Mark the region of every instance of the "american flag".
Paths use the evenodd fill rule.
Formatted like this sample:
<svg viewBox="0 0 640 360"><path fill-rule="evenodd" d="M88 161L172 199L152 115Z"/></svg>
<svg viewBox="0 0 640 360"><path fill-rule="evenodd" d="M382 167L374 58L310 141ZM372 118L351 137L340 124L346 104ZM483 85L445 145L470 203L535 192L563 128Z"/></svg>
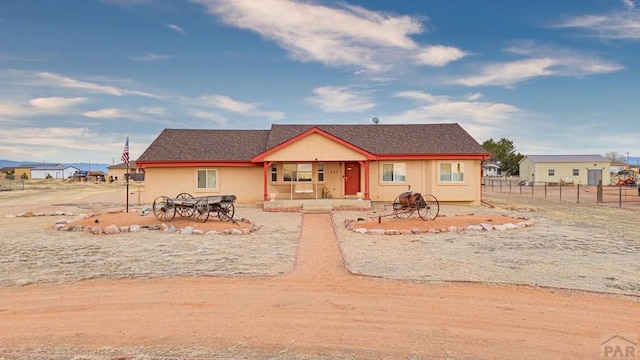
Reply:
<svg viewBox="0 0 640 360"><path fill-rule="evenodd" d="M121 159L125 164L126 162L126 164L128 168L130 163L129 158L129 139L127 136L126 142L124 147L123 152Z"/></svg>

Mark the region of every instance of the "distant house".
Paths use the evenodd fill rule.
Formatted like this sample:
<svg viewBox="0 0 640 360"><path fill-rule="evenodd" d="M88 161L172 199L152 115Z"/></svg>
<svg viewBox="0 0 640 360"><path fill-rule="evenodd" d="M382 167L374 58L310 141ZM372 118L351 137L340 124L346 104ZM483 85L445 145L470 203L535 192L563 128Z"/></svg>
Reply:
<svg viewBox="0 0 640 360"><path fill-rule="evenodd" d="M21 174L26 174L31 179L45 179L50 177L57 179L65 179L71 177L80 170L73 166L68 166L61 164L22 164L15 169L20 169L20 174L16 171L16 178L20 178Z"/></svg>
<svg viewBox="0 0 640 360"><path fill-rule="evenodd" d="M500 165L496 164L497 163L486 161L482 166L482 170L483 176L499 176L500 174L500 170L499 172Z"/></svg>
<svg viewBox="0 0 640 360"><path fill-rule="evenodd" d="M11 174L15 174L15 167L2 167L4 168L0 168L0 174L5 175L5 176Z"/></svg>
<svg viewBox="0 0 640 360"><path fill-rule="evenodd" d="M137 181L144 181L144 173L142 169L138 169L135 161L130 161L128 168L126 163L122 163L114 165L107 167L108 177L116 181L122 181L126 180L125 174L129 173L131 177L130 180Z"/></svg>
<svg viewBox="0 0 640 360"><path fill-rule="evenodd" d="M600 180L605 186L610 183L610 160L600 155L527 155L519 162L519 172L522 180L532 182L570 183L586 185L598 185Z"/></svg>
<svg viewBox="0 0 640 360"><path fill-rule="evenodd" d="M434 195L441 201L479 204L481 200L481 163L491 155L458 124L361 125L274 125L268 130L222 130L166 129L156 138L136 161L137 167L145 172L145 195L150 201L159 196L174 196L185 191L195 196L234 194L240 203L252 203L271 200L298 200L323 198L380 201L393 201L399 193L409 190Z"/></svg>

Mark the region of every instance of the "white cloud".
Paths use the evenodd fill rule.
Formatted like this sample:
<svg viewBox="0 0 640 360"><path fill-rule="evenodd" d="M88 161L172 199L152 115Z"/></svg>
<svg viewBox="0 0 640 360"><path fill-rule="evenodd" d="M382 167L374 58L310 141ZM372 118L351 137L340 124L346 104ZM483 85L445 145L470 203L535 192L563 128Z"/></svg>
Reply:
<svg viewBox="0 0 640 360"><path fill-rule="evenodd" d="M88 99L85 97L66 98L62 97L48 97L44 98L34 98L23 104L16 103L15 101L0 103L0 114L11 117L18 117L44 115L59 115L73 112L76 105L86 102Z"/></svg>
<svg viewBox="0 0 640 360"><path fill-rule="evenodd" d="M431 94L418 91L403 91L395 94L394 96L404 98L416 100L427 103L440 103L449 102L449 96L435 96Z"/></svg>
<svg viewBox="0 0 640 360"><path fill-rule="evenodd" d="M170 29L171 29L182 34L186 34L185 33L184 29L183 29L179 26L175 24L167 24L166 26Z"/></svg>
<svg viewBox="0 0 640 360"><path fill-rule="evenodd" d="M187 112L192 116L212 121L218 124L223 125L227 123L228 122L227 118L221 115L212 112L208 112L199 110L191 110Z"/></svg>
<svg viewBox="0 0 640 360"><path fill-rule="evenodd" d="M0 130L0 153L5 154L8 159L23 160L34 160L50 162L107 162L111 163L112 159L119 159L125 139L124 135L117 129L115 133L95 132L86 127L74 127L70 128L58 127L14 127ZM142 144L151 142L158 134L147 135L139 134L130 141L131 158L135 159L138 155L136 151L143 150Z"/></svg>
<svg viewBox="0 0 640 360"><path fill-rule="evenodd" d="M479 125L496 125L513 117L522 115L522 111L516 107L508 104L472 101L464 101L456 100L449 96L438 95L438 96L417 91L403 91L395 94L396 97L407 98L423 102L425 105L414 108L399 115L387 118L386 120L393 123L457 122L469 123Z"/></svg>
<svg viewBox="0 0 640 360"><path fill-rule="evenodd" d="M165 115L165 111L163 108L145 107L141 107L136 110L121 108L104 108L96 110L88 111L81 113L88 118L101 119L114 119L118 118L129 119L135 121L146 121L151 119L150 116L160 116Z"/></svg>
<svg viewBox="0 0 640 360"><path fill-rule="evenodd" d="M133 56L129 58L136 61L144 61L142 62L155 61L164 60L173 58L173 56L171 55L166 55L158 54L148 53L142 56Z"/></svg>
<svg viewBox="0 0 640 360"><path fill-rule="evenodd" d="M91 93L105 94L120 97L129 95L155 98L159 97L147 92L109 85L99 84L101 83L80 80L48 72L38 72L15 70L5 71L1 75L8 77L14 78L12 82L16 85L44 88L46 87L76 90L80 90Z"/></svg>
<svg viewBox="0 0 640 360"><path fill-rule="evenodd" d="M354 91L353 91L347 87L334 87L328 86L326 87L319 87L313 90L314 96L307 98L306 101L315 105L324 111L332 113L339 112L359 112L368 110L375 107L376 105L367 95Z"/></svg>
<svg viewBox="0 0 640 360"><path fill-rule="evenodd" d="M67 98L61 97L48 97L46 98L35 98L30 100L29 102L33 107L44 110L56 111L65 110L75 106L75 105L86 102L88 98L84 97Z"/></svg>
<svg viewBox="0 0 640 360"><path fill-rule="evenodd" d="M574 53L570 51L545 47L528 46L524 47L511 47L504 50L517 55L527 56L529 58L507 62L491 64L484 66L478 75L465 76L455 80L454 83L470 86L509 86L532 78L554 76L577 77L615 72L624 69L621 65L584 54Z"/></svg>
<svg viewBox="0 0 640 360"><path fill-rule="evenodd" d="M635 4L634 0L622 0L624 5L630 10L633 10L635 8Z"/></svg>
<svg viewBox="0 0 640 360"><path fill-rule="evenodd" d="M475 93L474 93L467 95L466 99L470 101L480 100L478 99L482 98L482 94L477 92Z"/></svg>
<svg viewBox="0 0 640 360"><path fill-rule="evenodd" d="M113 108L104 108L102 109L84 112L83 115L90 118L127 118L131 117L131 113L123 109Z"/></svg>
<svg viewBox="0 0 640 360"><path fill-rule="evenodd" d="M628 7L628 11L620 11L596 15L585 15L572 17L552 26L555 28L572 28L581 29L591 34L595 37L613 39L631 39L635 40L640 39L640 11L635 9L635 3L632 1L625 1Z"/></svg>
<svg viewBox="0 0 640 360"><path fill-rule="evenodd" d="M224 95L219 95L206 95L201 97L197 100L200 105L214 107L235 113L246 116L251 116L266 117L273 120L276 120L284 118L284 112L275 112L259 110L260 103L249 103L238 101Z"/></svg>
<svg viewBox="0 0 640 360"><path fill-rule="evenodd" d="M333 66L352 66L360 69L365 68L373 72L384 71L408 59L415 59L419 64L437 66L441 66L465 56L463 52L453 47L440 46L423 48L412 40L410 36L424 31L420 18L410 16L371 11L361 7L340 3L340 7L330 7L309 2L280 0L191 0L204 6L208 12L219 17L226 23L232 26L253 31L267 39L275 42L287 51L291 57L300 61L314 61Z"/></svg>
<svg viewBox="0 0 640 360"><path fill-rule="evenodd" d="M430 46L425 48L417 54L417 63L422 64L433 66L444 66L451 62L461 59L466 56L466 53L459 49L454 47L446 46Z"/></svg>
<svg viewBox="0 0 640 360"><path fill-rule="evenodd" d="M141 107L137 109L138 113L152 115L163 116L167 114L166 109L159 107Z"/></svg>

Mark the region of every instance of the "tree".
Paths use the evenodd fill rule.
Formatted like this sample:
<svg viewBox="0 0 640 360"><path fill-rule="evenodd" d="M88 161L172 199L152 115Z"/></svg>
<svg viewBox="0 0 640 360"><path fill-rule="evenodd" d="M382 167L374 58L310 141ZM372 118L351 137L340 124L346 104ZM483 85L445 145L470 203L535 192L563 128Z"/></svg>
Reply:
<svg viewBox="0 0 640 360"><path fill-rule="evenodd" d="M482 146L491 154L490 160L498 164L499 164L501 173L511 175L519 174L519 163L522 158L524 158L524 155L517 153L512 141L506 138L502 138L497 142L492 139L489 139L483 142Z"/></svg>
<svg viewBox="0 0 640 360"><path fill-rule="evenodd" d="M613 162L626 162L622 155L614 151L610 151L612 152L608 152L603 156L606 158L612 161Z"/></svg>

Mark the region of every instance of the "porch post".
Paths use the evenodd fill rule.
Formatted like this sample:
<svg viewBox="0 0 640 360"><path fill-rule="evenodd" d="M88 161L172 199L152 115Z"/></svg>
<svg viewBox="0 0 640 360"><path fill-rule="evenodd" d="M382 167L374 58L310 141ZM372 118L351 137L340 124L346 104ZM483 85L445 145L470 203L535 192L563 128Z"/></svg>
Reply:
<svg viewBox="0 0 640 360"><path fill-rule="evenodd" d="M267 184L268 174L270 167L273 162L271 161L269 162L264 162L263 173L263 201L267 201L268 199Z"/></svg>
<svg viewBox="0 0 640 360"><path fill-rule="evenodd" d="M369 161L359 161L359 162L364 168L365 176L364 174L365 179L364 200L370 200L369 187L370 187L369 168Z"/></svg>

